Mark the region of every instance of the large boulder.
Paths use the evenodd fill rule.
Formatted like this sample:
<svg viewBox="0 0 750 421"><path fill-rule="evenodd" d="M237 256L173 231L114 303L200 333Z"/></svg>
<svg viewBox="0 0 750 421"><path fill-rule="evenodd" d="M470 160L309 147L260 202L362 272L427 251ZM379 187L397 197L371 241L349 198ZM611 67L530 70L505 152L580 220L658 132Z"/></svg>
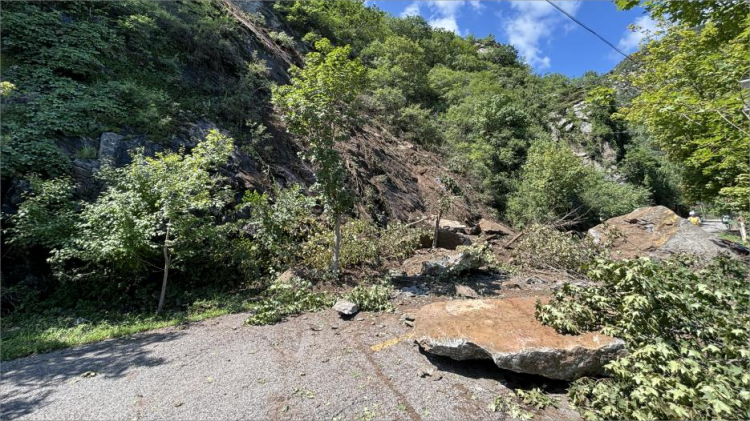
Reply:
<svg viewBox="0 0 750 421"><path fill-rule="evenodd" d="M553 379L571 380L584 376L604 374L604 364L627 353L623 340L592 332L580 335L562 335L550 327L542 325L535 317L535 297L519 298L472 300L456 300L432 303L421 308L416 315L414 338L421 348L427 352L457 360L490 359L500 368L522 373L538 375Z"/></svg>
<svg viewBox="0 0 750 421"><path fill-rule="evenodd" d="M596 242L611 242L611 254L613 258L621 258L652 257L661 258L678 253L687 253L711 258L721 253L729 251L716 235L707 232L663 206L639 208L628 214L612 218L588 231Z"/></svg>

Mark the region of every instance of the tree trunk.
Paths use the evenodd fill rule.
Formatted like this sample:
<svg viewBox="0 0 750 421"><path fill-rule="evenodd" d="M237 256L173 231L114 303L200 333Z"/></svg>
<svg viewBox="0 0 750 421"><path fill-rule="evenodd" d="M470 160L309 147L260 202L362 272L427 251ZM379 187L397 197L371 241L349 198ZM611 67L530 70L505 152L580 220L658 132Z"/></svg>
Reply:
<svg viewBox="0 0 750 421"><path fill-rule="evenodd" d="M165 238L163 247L164 261L164 266L163 279L159 301L157 311L157 313L160 313L163 307L165 296L168 278L169 269L171 261L171 258L168 247L169 235L169 222L167 225Z"/></svg>
<svg viewBox="0 0 750 421"><path fill-rule="evenodd" d="M740 221L740 232L743 243L747 243L747 235L746 226L744 220L742 221Z"/></svg>
<svg viewBox="0 0 750 421"><path fill-rule="evenodd" d="M432 247L432 249L437 248L438 242L439 232L440 226L440 222L442 215L442 209L439 209L438 212L436 221L435 225L433 242Z"/></svg>
<svg viewBox="0 0 750 421"><path fill-rule="evenodd" d="M341 219L341 215L336 215L335 219L334 234L334 245L333 256L332 271L334 274L338 274L339 264L339 259L341 236L340 227Z"/></svg>

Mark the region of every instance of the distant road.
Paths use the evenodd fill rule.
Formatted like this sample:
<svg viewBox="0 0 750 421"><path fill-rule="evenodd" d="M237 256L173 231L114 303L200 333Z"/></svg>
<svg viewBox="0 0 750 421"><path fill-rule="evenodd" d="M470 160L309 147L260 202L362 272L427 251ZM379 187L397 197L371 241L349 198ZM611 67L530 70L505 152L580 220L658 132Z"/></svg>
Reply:
<svg viewBox="0 0 750 421"><path fill-rule="evenodd" d="M714 233L716 234L726 232L727 228L725 224L720 220L704 220L700 225L702 229L710 233Z"/></svg>

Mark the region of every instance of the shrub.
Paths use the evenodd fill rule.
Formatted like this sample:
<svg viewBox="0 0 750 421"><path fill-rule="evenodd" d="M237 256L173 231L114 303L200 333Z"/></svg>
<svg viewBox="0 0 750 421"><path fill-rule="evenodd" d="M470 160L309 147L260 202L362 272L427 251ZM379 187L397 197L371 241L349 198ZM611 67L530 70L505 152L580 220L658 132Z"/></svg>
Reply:
<svg viewBox="0 0 750 421"><path fill-rule="evenodd" d="M382 282L365 287L360 285L356 287L348 294L347 299L356 304L363 311L388 311L393 309L390 300L392 289L390 285L386 282Z"/></svg>
<svg viewBox="0 0 750 421"><path fill-rule="evenodd" d="M315 311L332 306L334 301L333 297L323 292L314 292L312 283L295 277L287 282L277 281L270 286L266 292L266 297L251 310L255 313L244 322L250 325L261 325L277 323L286 316L301 313L307 311Z"/></svg>
<svg viewBox="0 0 750 421"><path fill-rule="evenodd" d="M691 259L676 257L659 263L646 259L615 261L600 260L588 273L597 286L579 287L566 285L548 305L537 304L537 319L564 333L576 333L593 330L624 339L631 354L609 363L606 368L612 376L604 379L580 379L573 383L568 395L586 419L747 419L750 406L750 350L748 346L750 327L750 292L745 264L722 256L702 268Z"/></svg>
<svg viewBox="0 0 750 421"><path fill-rule="evenodd" d="M270 38L275 42L284 47L290 49L294 48L295 44L294 38L286 33L287 32L281 31L276 32L272 30L269 34Z"/></svg>
<svg viewBox="0 0 750 421"><path fill-rule="evenodd" d="M67 243L75 231L75 226L78 219L77 209L77 203L72 200L74 184L70 179L64 178L44 180L34 176L30 178L31 192L24 195L25 201L21 203L17 212L9 217L10 226L3 231L9 236L8 244L17 244L23 247L41 246L50 249L61 246Z"/></svg>
<svg viewBox="0 0 750 421"><path fill-rule="evenodd" d="M546 394L540 388L534 388L527 391L523 390L517 390L516 393L524 404L536 408L534 409L542 410L549 406L554 408L558 408L559 404L556 399Z"/></svg>
<svg viewBox="0 0 750 421"><path fill-rule="evenodd" d="M513 264L522 268L545 269L554 269L567 271L576 274L583 274L588 266L595 258L604 256L606 252L606 241L598 245L588 236L579 239L568 233L562 232L552 227L539 224L533 224L524 231L524 235L516 244L511 253Z"/></svg>
<svg viewBox="0 0 750 421"><path fill-rule="evenodd" d="M371 222L363 219L357 219L349 222L342 227L342 234L340 263L343 268L366 264L371 265L376 265L383 259L403 259L409 257L420 244L421 230L398 223L393 224L387 228L380 229ZM333 241L333 235L326 231L319 231L310 237L310 240L303 245L302 256L303 265L318 270L328 270L332 259Z"/></svg>
<svg viewBox="0 0 750 421"><path fill-rule="evenodd" d="M265 193L261 194L255 191L245 193L240 210L251 212L249 226L253 241L252 250L258 263L268 269L280 270L297 262L303 253L299 244L306 244L310 238L319 236L323 227L314 217L312 211L315 204L315 200L304 195L298 185L285 189L274 188L270 195ZM245 220L239 223L244 224Z"/></svg>
<svg viewBox="0 0 750 421"><path fill-rule="evenodd" d="M578 218L586 225L594 224L611 217L627 213L638 207L648 205L650 194L647 189L624 183L619 183L606 179L604 174L596 169L585 166L569 147L561 143L543 142L535 145L530 149L528 159L524 166L519 188L509 198L507 216L517 227L537 223L551 223L567 217Z"/></svg>

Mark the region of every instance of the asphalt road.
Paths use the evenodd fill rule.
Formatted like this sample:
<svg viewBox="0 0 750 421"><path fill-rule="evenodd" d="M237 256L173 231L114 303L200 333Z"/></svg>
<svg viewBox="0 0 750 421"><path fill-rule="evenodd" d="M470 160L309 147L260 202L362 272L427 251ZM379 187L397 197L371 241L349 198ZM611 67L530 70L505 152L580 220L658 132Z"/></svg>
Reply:
<svg viewBox="0 0 750 421"><path fill-rule="evenodd" d="M424 420L504 419L507 415L488 411L488 405L494 397L516 387L528 388L550 382L540 378L519 375L499 370L490 362L457 362L424 354L408 339L409 328L398 321L399 314L361 314L348 321L343 320L332 310L305 315L271 326L250 327L242 325L246 315L237 314L192 324L182 329L168 328L3 363L0 391L2 419L56 420L239 419L273 419L368 420L377 419ZM536 415L535 420L579 418L564 403L558 411L550 408ZM562 394L562 385L553 385Z"/></svg>

